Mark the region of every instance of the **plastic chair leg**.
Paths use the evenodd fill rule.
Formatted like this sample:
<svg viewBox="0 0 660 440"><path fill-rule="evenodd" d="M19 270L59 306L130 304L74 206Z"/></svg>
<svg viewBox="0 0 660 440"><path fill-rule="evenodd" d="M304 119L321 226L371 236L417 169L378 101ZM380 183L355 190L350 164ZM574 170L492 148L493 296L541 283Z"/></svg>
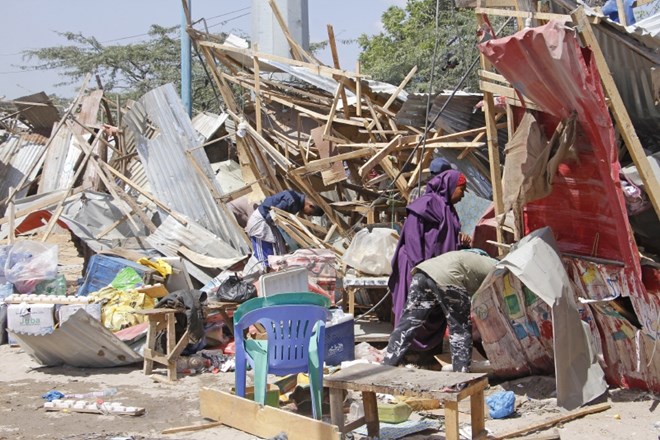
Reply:
<svg viewBox="0 0 660 440"><path fill-rule="evenodd" d="M235 370L235 389L236 395L241 397L245 397L246 393L246 363L244 359L236 359Z"/></svg>
<svg viewBox="0 0 660 440"><path fill-rule="evenodd" d="M254 401L265 406L266 396L268 365L268 350L266 341L259 341L251 340L246 342L246 350L249 354L253 362L254 384Z"/></svg>
<svg viewBox="0 0 660 440"><path fill-rule="evenodd" d="M316 337L311 339L309 349L308 367L313 414L314 419L321 420L322 416L323 386L322 375L323 377L323 365L320 366L318 344Z"/></svg>

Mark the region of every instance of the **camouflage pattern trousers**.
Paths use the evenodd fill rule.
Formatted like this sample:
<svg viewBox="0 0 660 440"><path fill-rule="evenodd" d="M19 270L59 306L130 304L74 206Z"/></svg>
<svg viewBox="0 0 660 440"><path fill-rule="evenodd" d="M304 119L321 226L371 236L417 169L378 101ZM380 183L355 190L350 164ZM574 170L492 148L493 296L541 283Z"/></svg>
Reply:
<svg viewBox="0 0 660 440"><path fill-rule="evenodd" d="M446 286L440 287L424 272L418 271L412 279L406 304L398 325L390 336L383 363L387 365L397 365L403 358L412 343L416 332L428 318L434 308L441 307L447 320L450 335L449 340L452 358L453 370L460 372L469 372L472 356L472 326L470 318L470 296L464 288L456 286Z"/></svg>

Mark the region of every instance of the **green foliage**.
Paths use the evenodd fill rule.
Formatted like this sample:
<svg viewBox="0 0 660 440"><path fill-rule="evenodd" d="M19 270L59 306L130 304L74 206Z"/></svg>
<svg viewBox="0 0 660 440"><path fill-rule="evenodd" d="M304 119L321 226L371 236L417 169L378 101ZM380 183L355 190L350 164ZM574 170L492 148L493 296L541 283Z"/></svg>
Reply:
<svg viewBox="0 0 660 440"><path fill-rule="evenodd" d="M121 95L123 99L136 99L150 90L170 82L180 89L180 50L179 27L167 28L153 24L149 31L147 40L127 45L104 45L95 38L72 32L57 33L70 41L71 45L42 48L24 51L25 60L36 60L38 65L20 66L24 69L35 69L39 70L60 69L65 79L60 85L79 83L87 73L99 74L105 91ZM193 92L193 102L196 108L217 110L217 100L200 61L193 54L192 80Z"/></svg>
<svg viewBox="0 0 660 440"><path fill-rule="evenodd" d="M436 0L408 0L405 9L393 6L386 10L381 17L383 29L381 33L371 36L363 34L357 40L363 50L360 57L363 70L375 79L398 85L416 64L419 70L406 89L411 91L428 93L434 47L437 38L438 44L435 66L433 90L453 89L477 55L476 42L476 22L473 9L458 10L454 6L452 0L440 0L439 20L437 34L435 28ZM463 87L464 90L478 91L477 80L475 70Z"/></svg>

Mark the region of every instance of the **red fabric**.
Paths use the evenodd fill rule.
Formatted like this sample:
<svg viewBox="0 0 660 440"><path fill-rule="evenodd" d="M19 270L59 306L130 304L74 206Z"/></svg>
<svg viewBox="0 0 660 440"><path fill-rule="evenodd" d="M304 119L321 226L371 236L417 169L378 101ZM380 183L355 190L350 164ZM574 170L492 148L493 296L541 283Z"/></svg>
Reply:
<svg viewBox="0 0 660 440"><path fill-rule="evenodd" d="M459 179L458 177L457 185L455 186L459 186L466 185L467 181L465 176L464 174L460 174Z"/></svg>
<svg viewBox="0 0 660 440"><path fill-rule="evenodd" d="M527 205L525 219L526 233L545 225L552 227L561 251L622 261L633 284L642 292L641 271L637 248L633 240L619 179L619 165L614 131L595 63L589 50L580 48L575 33L556 21L542 26L523 30L509 37L489 41L478 46L481 51L516 89L539 106L543 112L539 119L551 134L559 119L568 118L573 111L577 112L579 127L584 136L579 141L579 162L568 162L560 165L550 196Z"/></svg>

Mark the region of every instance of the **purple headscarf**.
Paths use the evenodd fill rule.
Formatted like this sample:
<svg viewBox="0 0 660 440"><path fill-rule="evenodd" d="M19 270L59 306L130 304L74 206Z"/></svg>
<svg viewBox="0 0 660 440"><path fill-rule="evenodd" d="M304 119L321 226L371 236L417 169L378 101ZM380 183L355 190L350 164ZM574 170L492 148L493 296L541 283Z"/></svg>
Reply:
<svg viewBox="0 0 660 440"><path fill-rule="evenodd" d="M427 183L426 193L407 206L408 216L404 224L392 263L393 271L388 283L392 296L394 319L394 326L398 324L407 300L409 286L412 279L412 269L421 262L447 252L459 249L460 221L450 198L456 188L461 172L454 170L448 170L434 177ZM418 349L429 350L441 343L443 336L441 329L445 324L444 316L440 312L439 316L432 315L425 326L417 332L413 346Z"/></svg>

